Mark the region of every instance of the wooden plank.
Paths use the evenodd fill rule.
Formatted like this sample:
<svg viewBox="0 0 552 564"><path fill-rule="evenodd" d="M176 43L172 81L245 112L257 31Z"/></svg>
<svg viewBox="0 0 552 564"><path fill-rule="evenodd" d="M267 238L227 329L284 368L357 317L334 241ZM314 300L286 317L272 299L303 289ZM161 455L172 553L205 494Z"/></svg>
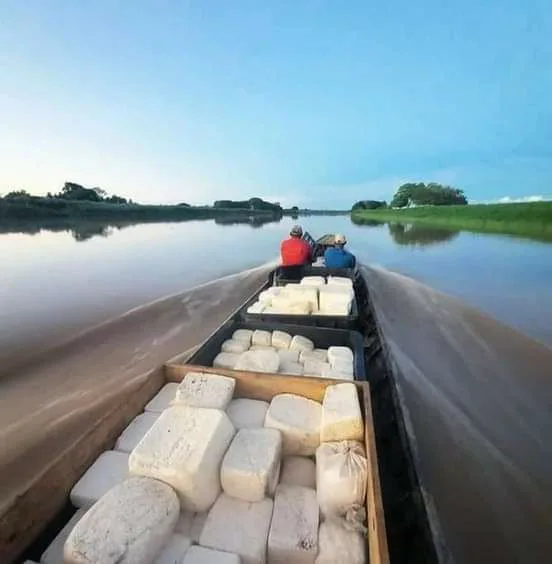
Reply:
<svg viewBox="0 0 552 564"><path fill-rule="evenodd" d="M127 425L143 408L151 398L164 384L163 369L158 368L147 375L137 389L128 393L123 389L107 413L73 444L55 459L33 481L24 492L15 499L0 518L0 563L10 563L17 559L36 539L48 524L65 505L72 487L103 451L110 448Z"/></svg>
<svg viewBox="0 0 552 564"><path fill-rule="evenodd" d="M389 557L382 495L379 477L378 463L370 391L369 383L365 383L362 387L365 423L365 441L368 465L367 496L366 500L367 512L369 559L370 564L389 564Z"/></svg>
<svg viewBox="0 0 552 564"><path fill-rule="evenodd" d="M296 394L322 403L326 386L345 382L341 380L327 379L312 377L271 374L189 365L165 365L165 377L172 382L180 382L188 372L214 373L231 377L236 380L235 396L270 401L276 395L283 392ZM377 454L370 395L370 385L366 382L355 381L363 411L365 431L365 444L368 466L366 505L368 529L367 538L370 564L389 564L389 558L383 504L379 476Z"/></svg>

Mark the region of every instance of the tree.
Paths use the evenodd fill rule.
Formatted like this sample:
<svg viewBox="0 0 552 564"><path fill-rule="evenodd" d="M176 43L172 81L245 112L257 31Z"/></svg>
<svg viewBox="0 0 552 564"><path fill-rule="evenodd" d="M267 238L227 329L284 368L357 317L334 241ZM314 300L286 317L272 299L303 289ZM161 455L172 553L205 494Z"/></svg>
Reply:
<svg viewBox="0 0 552 564"><path fill-rule="evenodd" d="M31 193L30 195L26 190L16 190L8 193L3 197L6 199L29 198L31 197Z"/></svg>
<svg viewBox="0 0 552 564"><path fill-rule="evenodd" d="M466 205L468 202L466 196L462 190L432 182L427 184L421 183L406 183L400 186L395 194L391 203L391 207L400 208L412 205Z"/></svg>
<svg viewBox="0 0 552 564"><path fill-rule="evenodd" d="M363 200L357 202L353 205L352 210L367 209L375 209L388 207L386 201L367 200Z"/></svg>

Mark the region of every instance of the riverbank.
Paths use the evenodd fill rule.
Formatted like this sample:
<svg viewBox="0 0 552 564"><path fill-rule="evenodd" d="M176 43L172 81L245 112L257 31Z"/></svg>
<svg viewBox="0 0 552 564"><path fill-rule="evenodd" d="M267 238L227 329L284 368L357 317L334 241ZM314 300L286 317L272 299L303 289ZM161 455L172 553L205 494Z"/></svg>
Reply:
<svg viewBox="0 0 552 564"><path fill-rule="evenodd" d="M498 204L455 206L431 206L402 209L357 210L351 213L351 220L355 223L361 225L375 220L383 222L410 222L423 223L455 230L507 234L545 241L552 241L552 202L542 202L511 204Z"/></svg>

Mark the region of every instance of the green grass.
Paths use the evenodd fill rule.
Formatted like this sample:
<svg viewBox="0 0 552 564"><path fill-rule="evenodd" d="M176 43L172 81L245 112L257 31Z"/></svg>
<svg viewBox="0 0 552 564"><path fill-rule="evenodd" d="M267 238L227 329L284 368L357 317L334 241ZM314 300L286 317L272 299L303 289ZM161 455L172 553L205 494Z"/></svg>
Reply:
<svg viewBox="0 0 552 564"><path fill-rule="evenodd" d="M432 206L403 209L359 210L352 213L351 218L354 223L361 224L372 220L423 223L453 230L463 230L487 233L501 233L545 241L552 241L552 202L534 202L536 203L498 204L458 206Z"/></svg>

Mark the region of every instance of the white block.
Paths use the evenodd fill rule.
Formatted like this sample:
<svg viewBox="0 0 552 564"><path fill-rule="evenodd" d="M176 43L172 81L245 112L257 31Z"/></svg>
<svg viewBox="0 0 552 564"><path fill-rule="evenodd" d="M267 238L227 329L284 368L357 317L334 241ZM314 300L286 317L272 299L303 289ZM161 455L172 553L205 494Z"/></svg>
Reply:
<svg viewBox="0 0 552 564"><path fill-rule="evenodd" d="M363 440L364 436L364 426L362 414L356 386L351 383L342 383L329 386L326 389L322 405L321 434L321 442L348 440Z"/></svg>
<svg viewBox="0 0 552 564"><path fill-rule="evenodd" d="M349 347L343 346L330 346L328 349L328 361L332 366L336 359L339 359L353 363L354 359L354 355L353 351Z"/></svg>
<svg viewBox="0 0 552 564"><path fill-rule="evenodd" d="M352 279L345 277L341 277L333 276L329 275L327 283L330 285L337 285L344 286L349 288L353 288L353 283Z"/></svg>
<svg viewBox="0 0 552 564"><path fill-rule="evenodd" d="M260 330L254 330L252 337L252 345L258 345L271 346L271 340L272 336L270 331Z"/></svg>
<svg viewBox="0 0 552 564"><path fill-rule="evenodd" d="M330 364L314 359L306 359L303 365L303 374L307 376L314 376L318 377L322 376L323 372L329 368L330 368Z"/></svg>
<svg viewBox="0 0 552 564"><path fill-rule="evenodd" d="M118 438L115 445L115 450L130 453L133 449L152 426L159 416L159 414L154 412L144 412L135 417Z"/></svg>
<svg viewBox="0 0 552 564"><path fill-rule="evenodd" d="M320 377L327 378L345 380L354 381L354 375L350 371L346 373L338 371L330 366L324 368Z"/></svg>
<svg viewBox="0 0 552 564"><path fill-rule="evenodd" d="M240 353L244 352L249 349L249 345L245 342L247 341L241 340L230 339L223 342L221 348L221 352Z"/></svg>
<svg viewBox="0 0 552 564"><path fill-rule="evenodd" d="M282 361L280 363L279 372L283 374L294 375L303 375L303 368L302 364L296 362Z"/></svg>
<svg viewBox="0 0 552 564"><path fill-rule="evenodd" d="M195 513L185 510L181 510L179 517L174 530L175 533L178 533L186 537L191 538L191 533L193 521Z"/></svg>
<svg viewBox="0 0 552 564"><path fill-rule="evenodd" d="M221 484L225 493L238 499L253 502L260 501L265 497L272 497L278 481L282 446L282 440L280 432L274 429L262 428L255 429L242 429L237 432L223 459L221 467Z"/></svg>
<svg viewBox="0 0 552 564"><path fill-rule="evenodd" d="M203 529L209 512L202 512L200 513L195 513L192 524L190 535L191 540L195 543L199 543L199 539L201 535Z"/></svg>
<svg viewBox="0 0 552 564"><path fill-rule="evenodd" d="M367 541L363 534L344 526L342 520L334 519L327 519L320 525L319 532L319 552L314 564L334 564L338 562L347 562L347 564L365 564L368 562L366 554Z"/></svg>
<svg viewBox="0 0 552 564"><path fill-rule="evenodd" d="M70 533L87 511L84 509L78 509L76 512L68 522L57 535L49 546L41 556L40 560L40 564L59 564L63 562L63 557L64 545Z"/></svg>
<svg viewBox="0 0 552 564"><path fill-rule="evenodd" d="M130 455L129 466L131 474L147 476L163 481L172 486L178 495L183 509L196 512L205 511L212 505L220 491L219 475L221 462L225 452L233 437L235 429L225 412L219 410L181 406L173 406L164 411L150 430Z"/></svg>
<svg viewBox="0 0 552 564"><path fill-rule="evenodd" d="M288 350L292 339L291 335L283 331L276 330L272 332L272 338L271 345L277 349L281 349Z"/></svg>
<svg viewBox="0 0 552 564"><path fill-rule="evenodd" d="M248 346L250 346L252 338L253 332L252 330L244 329L238 329L233 332L232 337L233 340L237 340L245 342Z"/></svg>
<svg viewBox="0 0 552 564"><path fill-rule="evenodd" d="M115 564L126 562L136 564L151 564L172 535L179 513L179 503L175 492L168 486L158 481L140 477L133 477L112 489L87 511L70 533L64 547L64 564L88 564L92 563Z"/></svg>
<svg viewBox="0 0 552 564"><path fill-rule="evenodd" d="M223 493L218 498L210 511L200 538L200 544L206 547L229 552L239 555L243 564L265 564L268 535L272 515L273 503L272 499L266 498L259 502L246 502L231 497Z"/></svg>
<svg viewBox="0 0 552 564"><path fill-rule="evenodd" d="M348 359L337 358L333 360L333 364L331 364L332 368L337 371L340 372L352 375L354 374L354 364Z"/></svg>
<svg viewBox="0 0 552 564"><path fill-rule="evenodd" d="M264 313L267 308L267 304L265 303L259 302L255 302L247 308L247 313L254 314L259 314Z"/></svg>
<svg viewBox="0 0 552 564"><path fill-rule="evenodd" d="M261 350L268 351L277 352L276 348L272 346L258 345L252 345L250 349L249 350L253 351L257 351Z"/></svg>
<svg viewBox="0 0 552 564"><path fill-rule="evenodd" d="M273 397L265 418L265 427L279 429L282 434L282 455L313 455L320 442L320 427L322 407L318 402L299 396L291 394L280 394Z"/></svg>
<svg viewBox="0 0 552 564"><path fill-rule="evenodd" d="M283 458L282 462L282 466L279 483L281 484L302 486L315 489L316 483L316 470L314 461L310 458L299 456L288 456Z"/></svg>
<svg viewBox="0 0 552 564"><path fill-rule="evenodd" d="M361 443L356 441L323 442L316 451L316 492L321 511L324 516L343 516L354 506L365 504L368 467L364 449Z"/></svg>
<svg viewBox="0 0 552 564"><path fill-rule="evenodd" d="M270 307L270 312L283 314L292 313L306 315L310 314L314 307L312 300L307 297L305 297L301 294L288 295L286 294L274 298Z"/></svg>
<svg viewBox="0 0 552 564"><path fill-rule="evenodd" d="M303 277L300 283L302 285L318 287L325 286L326 282L325 278L321 276L306 276L304 277Z"/></svg>
<svg viewBox="0 0 552 564"><path fill-rule="evenodd" d="M299 354L300 354L298 350L288 350L280 349L276 352L278 352L281 361L295 362L299 362Z"/></svg>
<svg viewBox="0 0 552 564"><path fill-rule="evenodd" d="M280 357L276 352L268 350L250 350L242 354L235 366L235 370L240 370L269 373L274 373L278 372Z"/></svg>
<svg viewBox="0 0 552 564"><path fill-rule="evenodd" d="M182 564L241 564L240 556L227 552L218 551L199 546L192 546L187 552Z"/></svg>
<svg viewBox="0 0 552 564"><path fill-rule="evenodd" d="M169 383L164 386L161 389L150 401L145 407L144 410L148 412L153 412L160 413L168 407L175 397L178 384L174 383Z"/></svg>
<svg viewBox="0 0 552 564"><path fill-rule="evenodd" d="M273 305L275 305L282 296L292 301L299 301L308 303L311 311L316 311L318 308L318 288L299 285L294 285L292 286L286 286L285 291L279 296L273 299Z"/></svg>
<svg viewBox="0 0 552 564"><path fill-rule="evenodd" d="M213 367L218 368L234 369L235 366L239 359L242 354L234 353L220 352L214 359L213 363Z"/></svg>
<svg viewBox="0 0 552 564"><path fill-rule="evenodd" d="M268 403L264 401L245 398L238 398L231 401L226 411L234 426L237 430L245 428L262 428L269 405Z"/></svg>
<svg viewBox="0 0 552 564"><path fill-rule="evenodd" d="M292 339L289 349L291 350L300 352L314 349L314 343L309 339L305 337L299 335L295 335Z"/></svg>
<svg viewBox="0 0 552 564"><path fill-rule="evenodd" d="M175 404L193 407L218 409L225 410L232 398L234 392L235 384L234 378L213 374L209 374L194 372L189 372L178 386L176 394Z"/></svg>
<svg viewBox="0 0 552 564"><path fill-rule="evenodd" d="M74 486L70 493L70 499L72 504L76 507L88 509L90 507L108 491L128 478L128 466L129 454L124 452L112 451L104 451L96 460Z"/></svg>
<svg viewBox="0 0 552 564"><path fill-rule="evenodd" d="M299 486L279 485L276 490L272 520L268 540L268 559L271 564L314 564L318 550L318 540L319 508L314 489Z"/></svg>
<svg viewBox="0 0 552 564"><path fill-rule="evenodd" d="M303 363L307 360L316 360L322 362L327 362L327 351L324 349L314 349L307 351L302 351L299 356L299 362Z"/></svg>
<svg viewBox="0 0 552 564"><path fill-rule="evenodd" d="M171 536L167 544L166 544L158 555L154 562L156 564L181 564L182 561L187 551L191 545L191 539L181 534L176 533Z"/></svg>

